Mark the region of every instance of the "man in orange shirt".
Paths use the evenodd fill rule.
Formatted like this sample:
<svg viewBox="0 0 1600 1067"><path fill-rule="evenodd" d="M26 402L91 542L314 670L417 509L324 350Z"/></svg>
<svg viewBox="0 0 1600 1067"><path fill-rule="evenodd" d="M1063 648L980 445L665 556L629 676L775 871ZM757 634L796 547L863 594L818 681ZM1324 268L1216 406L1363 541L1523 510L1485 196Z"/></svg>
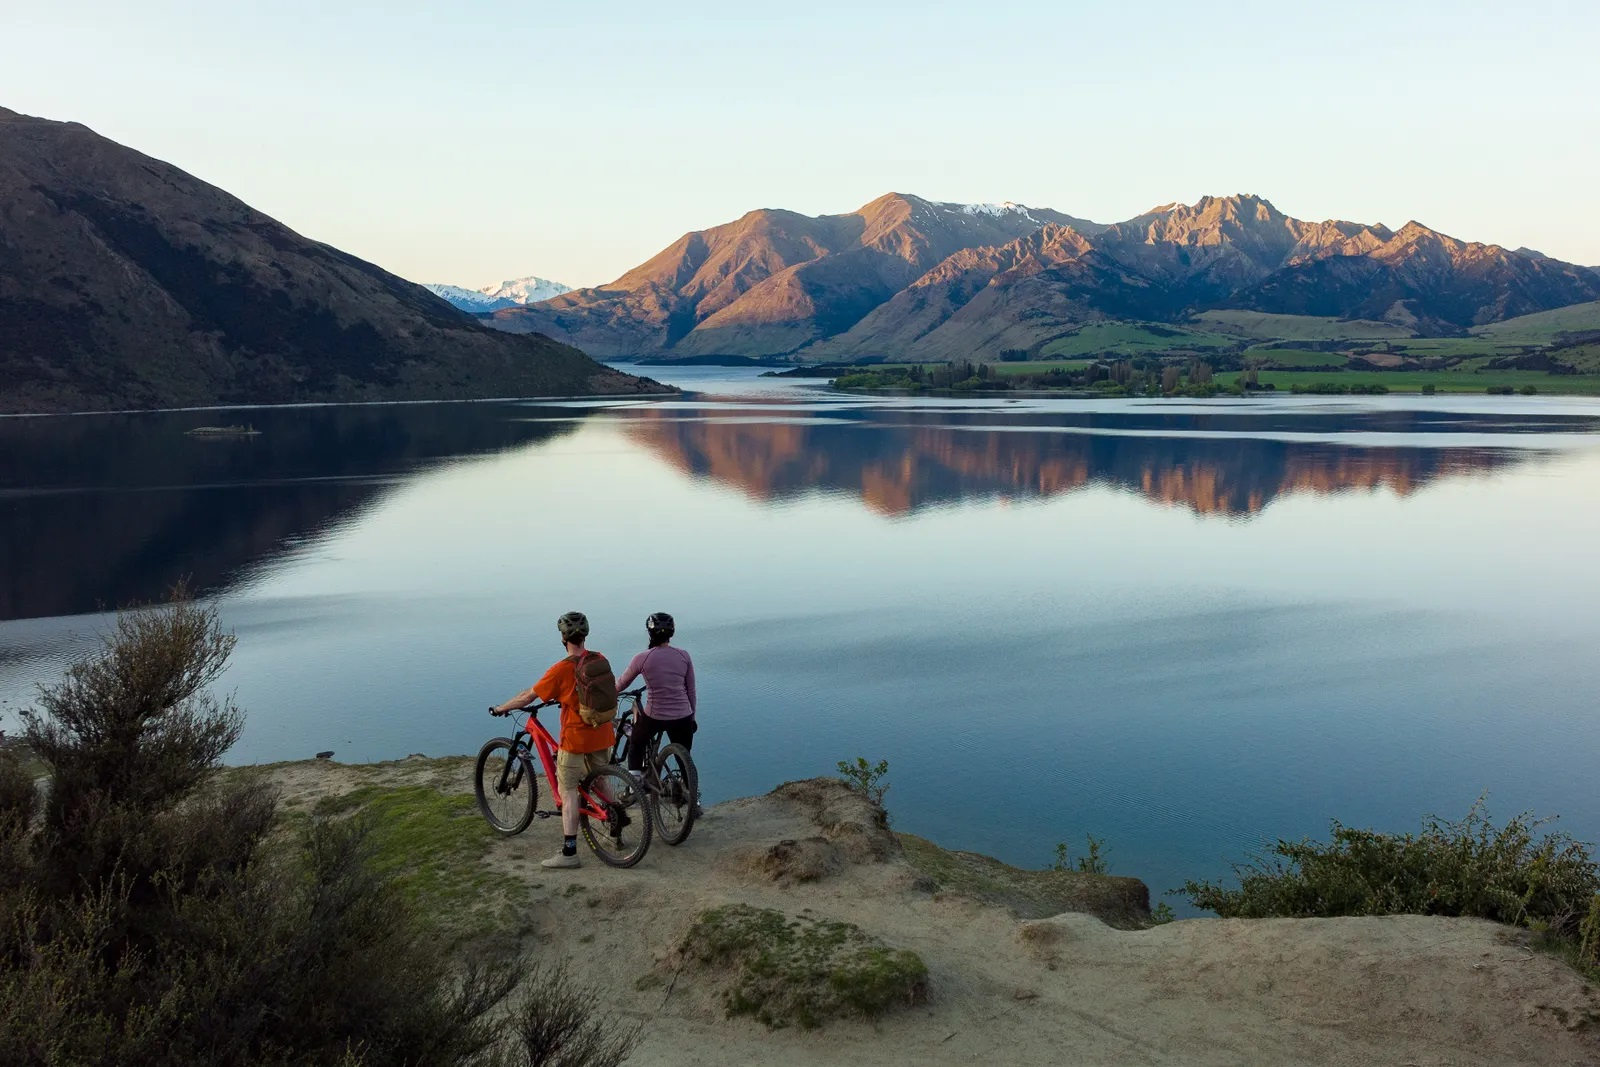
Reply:
<svg viewBox="0 0 1600 1067"><path fill-rule="evenodd" d="M577 854L577 836L579 825L579 785L589 773L609 764L614 738L613 725L590 726L580 717L575 659L584 655L589 626L586 616L579 612L567 612L556 623L568 655L549 668L531 688L492 710L498 715L526 707L536 700L559 701L561 709L557 759L557 783L562 805L563 848L559 854L540 862L544 868L576 868L582 864Z"/></svg>

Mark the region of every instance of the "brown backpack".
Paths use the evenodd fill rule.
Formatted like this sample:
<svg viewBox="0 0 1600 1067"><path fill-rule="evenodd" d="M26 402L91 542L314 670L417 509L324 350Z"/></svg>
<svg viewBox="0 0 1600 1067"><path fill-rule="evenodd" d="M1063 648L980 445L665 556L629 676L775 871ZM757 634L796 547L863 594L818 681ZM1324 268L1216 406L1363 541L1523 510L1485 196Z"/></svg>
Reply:
<svg viewBox="0 0 1600 1067"><path fill-rule="evenodd" d="M617 684L608 660L602 654L586 652L568 658L574 663L579 717L592 728L609 723L615 718L618 706Z"/></svg>

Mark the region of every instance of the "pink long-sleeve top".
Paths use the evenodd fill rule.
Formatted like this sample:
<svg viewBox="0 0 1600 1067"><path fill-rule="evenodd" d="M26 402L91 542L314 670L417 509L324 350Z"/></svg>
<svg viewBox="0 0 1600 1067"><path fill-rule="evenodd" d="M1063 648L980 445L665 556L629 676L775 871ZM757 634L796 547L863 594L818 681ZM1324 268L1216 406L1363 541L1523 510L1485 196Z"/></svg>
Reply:
<svg viewBox="0 0 1600 1067"><path fill-rule="evenodd" d="M645 713L655 720L672 720L694 716L697 708L695 677L692 659L686 651L669 645L662 645L637 654L617 681L618 691L626 690L636 677L643 676L647 689Z"/></svg>

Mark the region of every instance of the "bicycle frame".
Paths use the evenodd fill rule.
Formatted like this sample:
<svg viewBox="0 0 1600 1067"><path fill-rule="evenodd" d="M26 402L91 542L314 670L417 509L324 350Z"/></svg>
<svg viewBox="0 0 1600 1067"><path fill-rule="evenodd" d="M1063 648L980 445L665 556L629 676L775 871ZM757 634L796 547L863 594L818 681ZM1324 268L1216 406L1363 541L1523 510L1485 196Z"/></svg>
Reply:
<svg viewBox="0 0 1600 1067"><path fill-rule="evenodd" d="M530 708L525 724L511 737L513 753L530 748L537 754L558 812L562 810L562 800L555 763L556 741L538 719L538 710L546 705ZM580 785L579 790L580 812L603 823L608 818L603 798L599 801ZM513 766L521 767L520 761L508 759L503 767L499 787L502 792L506 790Z"/></svg>

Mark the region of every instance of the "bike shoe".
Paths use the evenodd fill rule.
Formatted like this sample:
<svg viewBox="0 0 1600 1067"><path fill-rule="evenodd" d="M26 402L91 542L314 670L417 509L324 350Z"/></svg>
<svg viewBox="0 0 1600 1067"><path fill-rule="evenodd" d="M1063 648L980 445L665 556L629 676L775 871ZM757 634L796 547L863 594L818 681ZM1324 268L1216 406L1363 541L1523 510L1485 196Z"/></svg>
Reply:
<svg viewBox="0 0 1600 1067"><path fill-rule="evenodd" d="M576 853L568 855L563 852L559 852L555 855L540 862L541 867L549 869L566 869L577 868L581 866L581 861Z"/></svg>

